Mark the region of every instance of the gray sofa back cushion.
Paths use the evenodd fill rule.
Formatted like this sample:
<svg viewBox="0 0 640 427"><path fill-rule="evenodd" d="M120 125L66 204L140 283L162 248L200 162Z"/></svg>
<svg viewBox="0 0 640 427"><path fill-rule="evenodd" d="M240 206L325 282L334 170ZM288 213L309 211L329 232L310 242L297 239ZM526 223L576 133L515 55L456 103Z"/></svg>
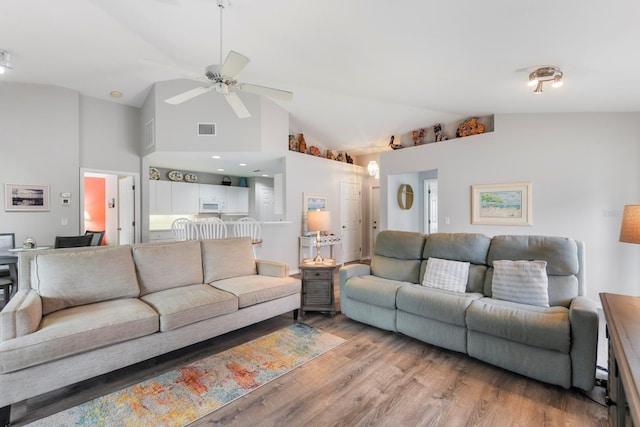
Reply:
<svg viewBox="0 0 640 427"><path fill-rule="evenodd" d="M492 296L491 288L493 273L492 264L494 260L543 260L547 262L547 272L549 283L549 306L563 306L568 307L572 299L579 295L581 286L580 282L583 276L579 270L582 263L576 240L561 237L547 236L510 235L492 237L487 260L490 267L485 278L484 295Z"/></svg>
<svg viewBox="0 0 640 427"><path fill-rule="evenodd" d="M469 275L466 292L470 292L483 293L485 274L487 270L487 256L491 241L489 237L482 234L474 233L435 233L426 236L426 240L422 256L423 260L420 270L420 278L424 277L427 260L431 257L471 263L469 270Z"/></svg>
<svg viewBox="0 0 640 427"><path fill-rule="evenodd" d="M35 256L32 261L31 284L42 298L42 314L46 315L62 309L93 303L121 298L137 297L140 293L130 246L112 246L110 247L100 247L90 250L66 251L50 251Z"/></svg>
<svg viewBox="0 0 640 427"><path fill-rule="evenodd" d="M410 232L385 230L379 233L377 237L371 262L371 273L376 276L394 280L415 283L421 283L420 270L421 257L424 246L425 236L419 233Z"/></svg>
<svg viewBox="0 0 640 427"><path fill-rule="evenodd" d="M162 244L153 243L149 244L137 244L132 246L132 249L142 296L150 293L178 287L203 283L203 271L201 257L200 241L195 240Z"/></svg>
<svg viewBox="0 0 640 427"><path fill-rule="evenodd" d="M251 239L247 237L237 238L201 240L204 275L204 282L209 283L223 279L242 276L257 275L257 269L252 246Z"/></svg>

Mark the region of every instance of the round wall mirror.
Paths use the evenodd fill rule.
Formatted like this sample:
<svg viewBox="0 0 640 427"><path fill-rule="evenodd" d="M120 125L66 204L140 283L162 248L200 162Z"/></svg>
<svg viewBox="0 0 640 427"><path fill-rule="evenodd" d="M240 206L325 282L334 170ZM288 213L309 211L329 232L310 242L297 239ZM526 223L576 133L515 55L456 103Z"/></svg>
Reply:
<svg viewBox="0 0 640 427"><path fill-rule="evenodd" d="M408 210L412 207L413 201L413 190L410 184L401 184L398 190L397 197L399 207L404 210Z"/></svg>

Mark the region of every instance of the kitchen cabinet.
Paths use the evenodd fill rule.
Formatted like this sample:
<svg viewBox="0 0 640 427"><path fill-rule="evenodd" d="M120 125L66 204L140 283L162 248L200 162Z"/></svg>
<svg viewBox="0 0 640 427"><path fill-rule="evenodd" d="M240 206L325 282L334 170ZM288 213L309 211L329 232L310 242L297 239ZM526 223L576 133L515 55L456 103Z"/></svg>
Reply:
<svg viewBox="0 0 640 427"><path fill-rule="evenodd" d="M241 213L248 214L249 210L249 187L236 187L228 186L227 189L227 197L224 212L229 213Z"/></svg>
<svg viewBox="0 0 640 427"><path fill-rule="evenodd" d="M150 214L157 215L182 214L197 214L199 209L199 185L193 183L177 182L158 180L149 180L149 206Z"/></svg>
<svg viewBox="0 0 640 427"><path fill-rule="evenodd" d="M204 184L200 184L199 191L199 197L203 197L212 198L218 201L225 202L227 195L227 187L220 185Z"/></svg>
<svg viewBox="0 0 640 427"><path fill-rule="evenodd" d="M171 214L171 181L149 180L149 206L150 214L158 215L159 214Z"/></svg>
<svg viewBox="0 0 640 427"><path fill-rule="evenodd" d="M180 182L171 182L171 214L197 214L199 210L199 184Z"/></svg>

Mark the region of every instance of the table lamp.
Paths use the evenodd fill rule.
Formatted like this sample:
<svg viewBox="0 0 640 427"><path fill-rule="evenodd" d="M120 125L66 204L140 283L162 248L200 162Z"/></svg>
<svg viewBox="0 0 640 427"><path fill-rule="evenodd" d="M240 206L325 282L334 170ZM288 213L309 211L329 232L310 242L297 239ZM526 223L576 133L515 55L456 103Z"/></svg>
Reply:
<svg viewBox="0 0 640 427"><path fill-rule="evenodd" d="M323 210L316 211L308 211L307 217L308 227L309 231L317 231L316 244L316 256L314 262L318 263L322 263L324 261L322 257L320 252L321 246L321 232L329 230L330 226L330 215L329 211Z"/></svg>
<svg viewBox="0 0 640 427"><path fill-rule="evenodd" d="M625 205L624 208L619 240L621 242L640 244L640 205Z"/></svg>

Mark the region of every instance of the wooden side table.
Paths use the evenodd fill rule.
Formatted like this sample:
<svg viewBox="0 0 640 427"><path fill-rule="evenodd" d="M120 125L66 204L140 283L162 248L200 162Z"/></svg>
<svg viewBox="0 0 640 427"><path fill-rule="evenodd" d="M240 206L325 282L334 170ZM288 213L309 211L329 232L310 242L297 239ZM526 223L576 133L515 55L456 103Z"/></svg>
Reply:
<svg viewBox="0 0 640 427"><path fill-rule="evenodd" d="M330 264L322 263L301 263L299 267L301 274L302 287L301 300L301 316L304 317L305 311L320 311L329 312L332 316L335 315L334 282L334 272L336 268L335 262Z"/></svg>

